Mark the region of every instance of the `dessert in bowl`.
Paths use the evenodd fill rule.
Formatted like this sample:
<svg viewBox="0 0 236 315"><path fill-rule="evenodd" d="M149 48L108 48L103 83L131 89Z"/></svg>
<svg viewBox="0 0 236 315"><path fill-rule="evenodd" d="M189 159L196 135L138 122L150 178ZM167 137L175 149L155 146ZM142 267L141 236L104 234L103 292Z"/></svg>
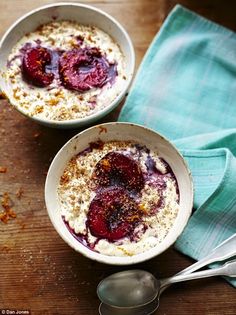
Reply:
<svg viewBox="0 0 236 315"><path fill-rule="evenodd" d="M140 262L151 258L159 254L172 245L185 226L192 210L193 193L191 177L188 169L183 159L176 149L165 139L154 131L137 125L122 123L109 123L90 128L74 137L58 152L51 165L47 176L45 188L45 199L49 215L54 226L58 232L68 244L81 253L90 258L102 262L112 264L130 264Z"/></svg>
<svg viewBox="0 0 236 315"><path fill-rule="evenodd" d="M6 32L0 44L0 59L1 66L0 87L14 107L25 115L43 124L58 127L76 127L91 123L100 118L117 106L124 95L130 83L134 69L134 53L132 44L128 35L120 24L107 14L95 8L81 4L69 3L60 3L42 7L31 12L20 19Z"/></svg>

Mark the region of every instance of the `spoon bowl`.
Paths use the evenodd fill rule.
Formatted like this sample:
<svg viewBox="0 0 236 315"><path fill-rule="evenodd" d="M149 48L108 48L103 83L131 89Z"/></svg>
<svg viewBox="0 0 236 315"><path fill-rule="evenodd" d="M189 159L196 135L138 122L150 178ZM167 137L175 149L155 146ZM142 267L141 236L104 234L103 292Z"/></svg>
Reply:
<svg viewBox="0 0 236 315"><path fill-rule="evenodd" d="M108 277L100 282L98 286L97 294L99 298L103 303L107 305L111 305L117 307L123 307L127 308L135 306L135 307L139 307L149 303L155 299L160 289L160 281L155 278L151 273L141 270L127 270L127 271L116 273Z"/></svg>

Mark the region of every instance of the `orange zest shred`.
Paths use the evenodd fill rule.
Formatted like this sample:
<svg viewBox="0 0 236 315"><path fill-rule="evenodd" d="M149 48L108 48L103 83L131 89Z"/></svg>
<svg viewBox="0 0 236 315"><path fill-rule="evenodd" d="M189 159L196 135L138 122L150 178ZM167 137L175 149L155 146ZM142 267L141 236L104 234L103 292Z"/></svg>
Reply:
<svg viewBox="0 0 236 315"><path fill-rule="evenodd" d="M102 165L104 169L109 170L111 166L111 165L108 159L103 159L101 162Z"/></svg>
<svg viewBox="0 0 236 315"><path fill-rule="evenodd" d="M117 248L123 252L126 256L133 256L134 254L119 246Z"/></svg>
<svg viewBox="0 0 236 315"><path fill-rule="evenodd" d="M136 213L129 215L127 218L127 222L130 222L131 223L139 220L140 218L140 213Z"/></svg>
<svg viewBox="0 0 236 315"><path fill-rule="evenodd" d="M143 204L140 204L139 206L139 210L143 212L145 214L149 213L148 212L148 211Z"/></svg>

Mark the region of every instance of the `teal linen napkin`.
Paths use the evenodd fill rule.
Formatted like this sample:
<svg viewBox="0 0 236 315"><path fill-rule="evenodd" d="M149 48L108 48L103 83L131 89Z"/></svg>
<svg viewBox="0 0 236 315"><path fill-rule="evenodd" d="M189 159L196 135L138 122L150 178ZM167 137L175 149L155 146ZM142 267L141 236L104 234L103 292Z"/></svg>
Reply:
<svg viewBox="0 0 236 315"><path fill-rule="evenodd" d="M125 104L118 120L138 123L154 129L169 138L181 151L188 163L193 176L195 190L194 205L194 211L185 230L176 242L176 248L185 254L198 259L206 255L212 248L231 235L236 232L236 88L236 34L229 30L205 19L181 6L177 5L167 18L159 32L154 39L144 58ZM236 287L236 279L230 279L231 283Z"/></svg>

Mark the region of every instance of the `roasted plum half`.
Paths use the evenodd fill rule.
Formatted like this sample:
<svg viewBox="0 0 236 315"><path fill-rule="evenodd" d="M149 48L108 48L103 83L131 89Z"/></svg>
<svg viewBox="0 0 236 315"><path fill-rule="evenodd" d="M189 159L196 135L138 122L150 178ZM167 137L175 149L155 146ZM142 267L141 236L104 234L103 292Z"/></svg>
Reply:
<svg viewBox="0 0 236 315"><path fill-rule="evenodd" d="M70 51L66 51L60 58L59 63L59 69L60 77L61 81L65 88L70 90L74 90L80 92L84 92L89 90L93 88L100 88L108 82L116 72L113 64L109 64L108 60L103 56L98 48L85 48L81 49L74 49Z"/></svg>
<svg viewBox="0 0 236 315"><path fill-rule="evenodd" d="M90 205L87 218L87 225L92 235L98 238L103 238L109 241L115 241L128 236L131 236L137 224L141 222L142 218L142 212L134 198L131 197L124 188L120 187L110 187L100 191L96 196L95 196Z"/></svg>
<svg viewBox="0 0 236 315"><path fill-rule="evenodd" d="M117 152L109 152L96 164L95 169L92 175L92 179L94 180L96 187L120 186L125 187L129 191L140 192L144 186L144 179L142 171L140 167L134 159L121 153Z"/></svg>
<svg viewBox="0 0 236 315"><path fill-rule="evenodd" d="M41 87L45 87L51 84L54 78L54 74L52 73L47 73L46 70L46 66L50 64L51 62L51 54L49 50L43 47L35 47L26 50L23 56L22 65L22 74L25 80L26 80L36 86Z"/></svg>

